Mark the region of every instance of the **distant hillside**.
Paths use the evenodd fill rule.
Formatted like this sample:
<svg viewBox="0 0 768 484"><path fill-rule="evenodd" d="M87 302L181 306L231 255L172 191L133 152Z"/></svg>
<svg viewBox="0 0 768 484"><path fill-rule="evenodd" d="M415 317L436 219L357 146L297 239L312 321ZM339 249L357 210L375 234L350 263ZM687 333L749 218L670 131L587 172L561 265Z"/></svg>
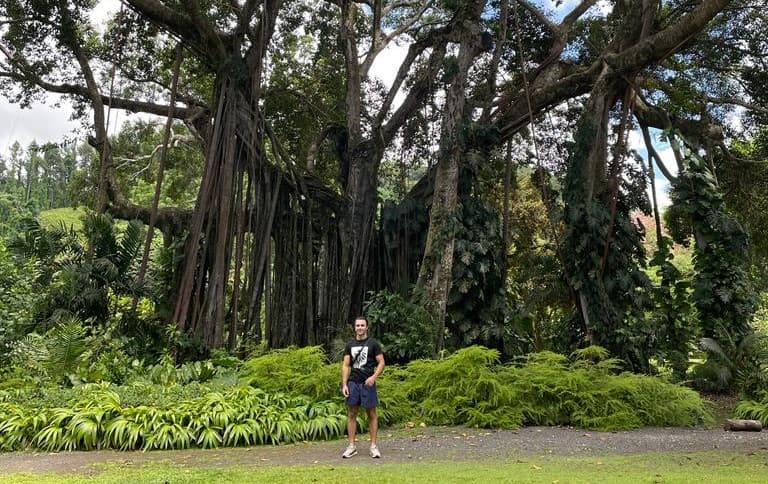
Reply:
<svg viewBox="0 0 768 484"><path fill-rule="evenodd" d="M67 207L48 210L41 212L39 217L41 225L46 228L51 228L58 227L62 222L68 227L72 226L77 231L81 230L83 225L82 220L83 217L86 213L86 209L81 207L76 209Z"/></svg>

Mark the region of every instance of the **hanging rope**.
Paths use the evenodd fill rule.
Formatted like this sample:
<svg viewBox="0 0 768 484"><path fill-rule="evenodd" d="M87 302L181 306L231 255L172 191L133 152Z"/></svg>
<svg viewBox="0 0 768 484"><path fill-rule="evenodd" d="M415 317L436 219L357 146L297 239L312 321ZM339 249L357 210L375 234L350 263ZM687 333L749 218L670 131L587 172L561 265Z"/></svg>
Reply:
<svg viewBox="0 0 768 484"><path fill-rule="evenodd" d="M547 213L547 218L549 222L548 226L551 232L550 236L553 242L557 240L557 232L555 223L551 216L551 207L549 201L549 195L548 184L544 176L544 172L536 138L536 133L529 82L528 82L522 43L519 18L518 7L516 2L514 9L514 22L515 26L518 60L520 65L524 88L528 117L538 176L539 176L542 193L542 200Z"/></svg>
<svg viewBox="0 0 768 484"><path fill-rule="evenodd" d="M183 58L183 48L182 44L177 44L176 49L176 55L173 67L173 76L171 85L170 102L169 108L164 130L162 143L159 155L159 164L154 196L150 213L150 217L143 254L137 278L137 284L140 288L143 285L153 238L155 226L157 221L159 202L161 195L169 141L173 123L176 100L177 96L180 68ZM140 296L136 294L133 299L131 313L134 313Z"/></svg>
<svg viewBox="0 0 768 484"><path fill-rule="evenodd" d="M548 185L547 181L544 177L544 172L542 166L535 134L535 126L530 91L524 59L522 53L522 42L520 32L518 8L516 3L514 10L518 56L521 68L527 104L529 122L531 129L532 139L541 188L543 202L549 223L550 237L553 242L554 250L561 262L566 278L570 278L565 256L562 250L561 244L557 243L557 230L554 219L551 215L552 209L550 205ZM574 291L574 296L577 300L577 304L582 316L582 329L591 342L593 338L586 297L583 291Z"/></svg>
<svg viewBox="0 0 768 484"><path fill-rule="evenodd" d="M613 239L615 222L620 185L619 178L628 140L628 135L629 131L628 127L630 114L633 110L634 100L634 87L630 83L626 89L622 110L622 115L617 136L618 140L613 155L610 172L612 187L610 205L610 220L603 254L601 262L601 274L605 274L609 252L610 245Z"/></svg>
<svg viewBox="0 0 768 484"><path fill-rule="evenodd" d="M98 215L105 213L109 200L107 184L107 171L106 163L111 157L111 151L108 139L111 119L112 103L116 73L116 65L120 63L123 51L125 36L125 30L122 24L124 16L124 3L121 1L118 17L119 21L118 25L119 39L117 49L117 58L112 62L110 77L110 84L108 96L107 116L106 117L104 137L101 148L100 157L99 196L97 208Z"/></svg>

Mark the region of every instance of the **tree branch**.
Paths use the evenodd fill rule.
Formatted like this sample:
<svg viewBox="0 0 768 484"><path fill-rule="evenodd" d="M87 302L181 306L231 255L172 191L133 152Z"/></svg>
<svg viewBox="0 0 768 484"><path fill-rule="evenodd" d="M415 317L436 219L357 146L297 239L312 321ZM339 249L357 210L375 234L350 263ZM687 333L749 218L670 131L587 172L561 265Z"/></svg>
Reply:
<svg viewBox="0 0 768 484"><path fill-rule="evenodd" d="M740 106L752 111L764 114L768 114L768 107L763 106L748 102L744 100L734 97L716 97L705 95L704 98L708 103L723 105L731 105Z"/></svg>
<svg viewBox="0 0 768 484"><path fill-rule="evenodd" d="M54 84L43 80L12 72L0 72L0 76L23 82L30 82L49 92L76 96L88 100L92 100L92 94L87 86L68 84ZM135 113L139 112L161 116L167 116L170 106L166 105L116 97L111 97L99 93L103 105L116 109L120 109ZM174 112L174 118L183 120L196 117L201 113L207 111L207 107L199 106L193 107L175 107Z"/></svg>
<svg viewBox="0 0 768 484"><path fill-rule="evenodd" d="M676 182L676 177L673 176L666 166L656 150L650 135L648 125L641 122L640 125L644 140L644 141L649 157L653 158L665 177L672 183Z"/></svg>
<svg viewBox="0 0 768 484"><path fill-rule="evenodd" d="M415 14L409 18L396 29L387 35L382 37L380 25L376 26L376 20L374 17L374 30L371 49L367 53L361 66L361 75L365 77L368 73L373 62L380 52L384 50L389 44L393 40L401 35L411 28L421 17L431 3L429 0L424 0ZM391 6L386 10L392 10ZM376 1L380 4L380 0ZM402 3L407 5L407 2Z"/></svg>
<svg viewBox="0 0 768 484"><path fill-rule="evenodd" d="M713 18L730 4L732 0L704 0L689 13L683 16L675 23L654 34L647 37L636 44L618 53L607 53L603 57L606 63L613 68L616 74L629 75L634 71L646 66L657 62L671 55L681 49L690 39L699 34Z"/></svg>
<svg viewBox="0 0 768 484"><path fill-rule="evenodd" d="M605 53L589 66L578 66L565 62L554 63L541 70L536 77L531 94L531 105L534 113L567 99L586 94L599 76L605 61L612 69L611 75L630 79L634 72L644 67L654 64L676 52L694 36L700 33L715 16L730 4L731 0L705 0L700 3L688 14L683 16L676 22L622 51L614 53ZM513 93L504 97L496 114L497 124L502 135L502 142L506 140L527 122L526 102L521 92L516 88Z"/></svg>
<svg viewBox="0 0 768 484"><path fill-rule="evenodd" d="M165 30L179 38L185 45L191 48L212 67L217 68L229 57L226 46L228 37L224 34L216 32L211 25L199 15L199 10L196 0L184 0L184 4L192 9L190 16L185 15L174 9L170 8L156 0L125 0L126 4L141 16L159 25ZM197 16L194 11L198 11Z"/></svg>

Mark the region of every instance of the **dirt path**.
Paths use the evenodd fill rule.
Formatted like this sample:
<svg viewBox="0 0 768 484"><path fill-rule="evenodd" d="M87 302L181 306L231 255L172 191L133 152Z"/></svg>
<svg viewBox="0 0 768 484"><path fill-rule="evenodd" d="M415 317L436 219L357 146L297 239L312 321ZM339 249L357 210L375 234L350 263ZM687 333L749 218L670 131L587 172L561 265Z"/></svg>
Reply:
<svg viewBox="0 0 768 484"><path fill-rule="evenodd" d="M378 460L370 459L367 454L368 444L365 438L357 445L361 453L352 459L342 460L340 455L345 446L345 441L299 443L290 445L227 449L136 452L101 451L45 453L12 453L0 454L0 475L18 472L46 472L92 474L99 473L99 464L111 463L131 466L154 462L170 462L187 467L263 466L318 463L340 465L363 462L403 462L425 460L491 460L535 455L584 456L639 453L662 451L689 451L723 449L734 449L752 451L768 449L768 432L726 432L720 429L650 428L621 432L593 432L570 428L552 427L528 427L513 431L492 431L452 427L381 431L380 446L385 458Z"/></svg>

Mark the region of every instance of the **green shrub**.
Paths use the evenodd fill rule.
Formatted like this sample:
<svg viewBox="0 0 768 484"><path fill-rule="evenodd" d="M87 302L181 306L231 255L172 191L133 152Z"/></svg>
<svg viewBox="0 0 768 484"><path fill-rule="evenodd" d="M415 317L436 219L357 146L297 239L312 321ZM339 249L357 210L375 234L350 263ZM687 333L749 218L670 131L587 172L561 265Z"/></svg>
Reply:
<svg viewBox="0 0 768 484"><path fill-rule="evenodd" d="M434 327L429 314L422 306L409 301L404 298L399 294L384 290L369 294L369 299L366 304L365 311L374 335L384 347L388 360L393 363L405 363L409 361L433 355L434 341Z"/></svg>
<svg viewBox="0 0 768 484"><path fill-rule="evenodd" d="M0 323L0 363L0 367L6 366L9 352L11 351L14 342L23 337L32 323L32 311L36 300L39 296L34 285L35 271L33 262L23 267L14 262L12 255L6 248L4 241L0 239Z"/></svg>
<svg viewBox="0 0 768 484"><path fill-rule="evenodd" d="M768 388L768 338L761 334L754 332L732 336L721 330L722 337L718 340L713 338L701 338L700 347L707 352L705 362L693 366L690 372L690 377L694 387L707 391L721 392L736 390L742 394L751 397Z"/></svg>
<svg viewBox="0 0 768 484"><path fill-rule="evenodd" d="M472 346L461 350L443 360L417 360L407 365L411 377L404 382L408 398L417 404L417 415L427 423L435 425L450 425L463 424L480 427L510 428L519 427L523 421L521 412L515 404L516 392L509 385L505 385L499 377L497 365L499 357L498 351L476 346Z"/></svg>
<svg viewBox="0 0 768 484"><path fill-rule="evenodd" d="M574 425L582 428L612 430L635 428L647 425L691 426L708 422L710 417L700 397L693 391L657 378L619 372L618 360L608 358L604 349L593 347L577 352L570 358L550 352L532 354L519 365L498 366L498 352L479 347L469 347L441 361L424 360L411 363L408 367L409 376L403 384L410 400L417 403L416 417L432 425L459 424L482 427L511 428L523 425Z"/></svg>
<svg viewBox="0 0 768 484"><path fill-rule="evenodd" d="M88 327L79 319L70 315L62 315L56 325L43 334L31 333L13 343L8 358L20 376L35 377L41 379L49 379L56 383L74 385L107 381L118 384L123 383L140 370L140 362L128 356L124 349L124 339L114 338L109 331L101 331L96 328ZM195 362L194 368L205 366L205 362ZM200 375L192 375L187 381L194 379Z"/></svg>
<svg viewBox="0 0 768 484"><path fill-rule="evenodd" d="M762 422L763 426L768 426L768 393L764 392L756 399L751 399L740 401L737 405L734 413L737 418L758 420Z"/></svg>
<svg viewBox="0 0 768 484"><path fill-rule="evenodd" d="M247 360L240 370L241 377L252 386L262 389L267 392L282 392L294 395L305 395L317 400L325 400L340 396L340 367L337 363L329 365L321 347L316 346L301 348L292 347L273 351L267 354Z"/></svg>
<svg viewBox="0 0 768 484"><path fill-rule="evenodd" d="M128 385L88 384L68 389L39 385L31 387L23 377L0 392L0 450L35 448L47 450L107 448L124 449L159 449L248 445L341 437L346 424L346 411L338 388L340 377L339 364L327 364L322 350L316 347L278 351L246 361L240 370L240 384L218 376L203 383L196 381L183 385L161 378L167 385L139 379ZM497 350L473 346L438 360L416 360L405 366L389 366L379 380L380 401L379 416L382 426L415 419L430 425L463 425L488 428L513 428L522 425L572 425L588 429L614 430L648 426L690 426L706 423L710 418L700 397L692 390L652 377L622 372L617 360L609 358L604 348L590 347L566 356L548 352L532 354L515 364L500 365ZM768 416L768 400L750 404L752 415ZM180 369L167 362L160 366L171 375ZM365 430L366 420L362 415L359 424Z"/></svg>
<svg viewBox="0 0 768 484"><path fill-rule="evenodd" d="M573 354L570 359L562 355L545 352L529 356L525 364L510 371L506 376L509 382L518 392L520 405L527 425L573 425L587 429L614 430L635 428L643 426L693 426L708 422L711 418L698 394L691 390L658 378L628 373L619 373L619 361L607 358L605 350L592 347Z"/></svg>
<svg viewBox="0 0 768 484"><path fill-rule="evenodd" d="M147 377L153 384L166 385L178 384L183 385L193 382L199 382L203 383L212 379L216 374L216 368L212 362L208 361L200 361L190 362L177 366L173 362L170 358L166 356L158 363L149 367L147 373Z"/></svg>
<svg viewBox="0 0 768 484"><path fill-rule="evenodd" d="M404 383L412 376L412 372L406 367L394 366L388 366L384 374L379 377L377 381L377 387L380 401L377 413L380 425L385 426L409 421L416 416L416 409L414 403L408 396L407 387Z"/></svg>

